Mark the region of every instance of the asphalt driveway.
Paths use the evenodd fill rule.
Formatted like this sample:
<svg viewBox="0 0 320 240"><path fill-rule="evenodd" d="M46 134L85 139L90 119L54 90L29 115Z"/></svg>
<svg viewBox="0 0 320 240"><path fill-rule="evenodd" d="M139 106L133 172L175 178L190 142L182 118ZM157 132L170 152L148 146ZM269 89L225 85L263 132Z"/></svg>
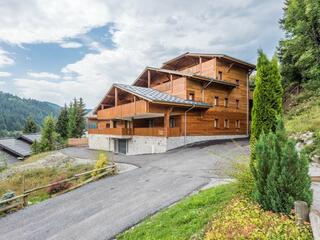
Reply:
<svg viewBox="0 0 320 240"><path fill-rule="evenodd" d="M117 234L136 224L146 217L170 205L206 185L211 181L228 178L234 161L242 161L249 153L247 140L209 145L205 145L174 150L163 154L132 156L114 155L115 161L133 164L140 167L132 171L97 181L70 192L29 207L0 219L0 239L21 239L25 240L32 239L111 239ZM70 148L62 151L72 156L82 158L96 157L96 152L86 149Z"/></svg>

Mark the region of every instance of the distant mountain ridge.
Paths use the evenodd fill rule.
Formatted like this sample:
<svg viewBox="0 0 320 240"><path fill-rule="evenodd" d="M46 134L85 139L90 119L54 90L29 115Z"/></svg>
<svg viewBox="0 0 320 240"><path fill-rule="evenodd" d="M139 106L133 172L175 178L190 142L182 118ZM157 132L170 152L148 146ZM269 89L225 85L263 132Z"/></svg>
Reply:
<svg viewBox="0 0 320 240"><path fill-rule="evenodd" d="M12 94L6 93L0 91L0 132L11 131L21 131L23 128L26 120L28 116L31 116L39 127L43 120L47 115L51 114L56 117L59 113L61 108L59 105L49 102L39 101L38 100L21 98Z"/></svg>

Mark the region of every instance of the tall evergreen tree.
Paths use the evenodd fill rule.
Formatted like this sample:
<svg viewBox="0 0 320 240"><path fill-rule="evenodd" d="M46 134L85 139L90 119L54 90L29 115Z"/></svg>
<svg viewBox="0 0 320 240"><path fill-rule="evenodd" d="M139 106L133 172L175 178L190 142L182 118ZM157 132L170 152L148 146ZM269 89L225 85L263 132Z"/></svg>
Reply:
<svg viewBox="0 0 320 240"><path fill-rule="evenodd" d="M29 116L26 121L25 124L23 131L23 133L27 133L25 134L32 133L36 133L38 131L38 127L35 122L31 116Z"/></svg>
<svg viewBox="0 0 320 240"><path fill-rule="evenodd" d="M76 137L77 135L77 110L78 106L77 101L75 98L74 101L70 103L68 113L68 136L69 138Z"/></svg>
<svg viewBox="0 0 320 240"><path fill-rule="evenodd" d="M58 135L55 131L55 120L53 116L49 115L44 120L43 126L42 127L41 134L40 147L41 151L50 151L54 150L57 144Z"/></svg>
<svg viewBox="0 0 320 240"><path fill-rule="evenodd" d="M281 72L284 80L284 84L287 85L293 82L306 82L310 88L314 87L318 88L320 85L320 25L319 21L320 17L320 4L319 0L286 0L284 10L284 15L280 23L282 28L285 32L286 38L280 42L279 51L279 57L282 65Z"/></svg>
<svg viewBox="0 0 320 240"><path fill-rule="evenodd" d="M277 59L275 56L270 62L267 57L261 49L258 52L259 57L258 58L256 79L255 82L256 84L253 95L254 100L253 105L252 113L251 132L250 142L251 156L251 168L253 168L254 161L255 157L255 145L257 140L262 132L268 133L270 131L275 131L276 127L276 120L278 115L282 115L282 96L283 92L281 82L281 78Z"/></svg>
<svg viewBox="0 0 320 240"><path fill-rule="evenodd" d="M66 103L64 107L61 111L58 117L58 119L56 125L56 132L64 139L66 139L68 136L68 109Z"/></svg>
<svg viewBox="0 0 320 240"><path fill-rule="evenodd" d="M85 105L82 98L80 98L77 105L76 121L77 133L76 137L80 137L83 136L85 129L86 125L85 118Z"/></svg>

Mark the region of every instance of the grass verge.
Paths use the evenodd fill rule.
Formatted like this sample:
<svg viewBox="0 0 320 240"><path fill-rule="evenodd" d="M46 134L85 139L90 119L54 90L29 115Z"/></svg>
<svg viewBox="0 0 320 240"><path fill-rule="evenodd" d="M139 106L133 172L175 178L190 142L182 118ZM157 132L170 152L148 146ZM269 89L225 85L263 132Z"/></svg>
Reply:
<svg viewBox="0 0 320 240"><path fill-rule="evenodd" d="M195 195L189 197L169 208L160 212L153 216L147 219L137 226L118 236L117 239L124 240L138 240L146 239L150 240L161 239L191 239L201 239L203 236L205 227L214 214L223 209L226 204L236 195L236 188L234 184L228 184L202 191Z"/></svg>

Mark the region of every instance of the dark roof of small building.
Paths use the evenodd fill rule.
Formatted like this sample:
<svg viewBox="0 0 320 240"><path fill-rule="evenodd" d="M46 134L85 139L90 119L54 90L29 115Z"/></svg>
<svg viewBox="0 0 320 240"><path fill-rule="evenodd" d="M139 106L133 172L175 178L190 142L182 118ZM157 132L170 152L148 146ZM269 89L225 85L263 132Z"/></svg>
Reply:
<svg viewBox="0 0 320 240"><path fill-rule="evenodd" d="M0 148L1 148L17 156L21 157L25 157L31 155L31 146L30 144L25 142L18 139L12 138L2 138L4 139L0 139Z"/></svg>
<svg viewBox="0 0 320 240"><path fill-rule="evenodd" d="M18 137L18 139L20 139L29 143L32 144L35 140L39 142L41 138L41 134L39 133L36 133L32 134L24 134Z"/></svg>
<svg viewBox="0 0 320 240"><path fill-rule="evenodd" d="M114 86L130 93L138 96L149 101L157 103L167 103L179 105L185 105L199 107L203 107L207 108L212 106L211 105L203 102L198 102L189 100L185 100L178 97L167 94L151 88L140 87L136 86L121 84L114 84Z"/></svg>

